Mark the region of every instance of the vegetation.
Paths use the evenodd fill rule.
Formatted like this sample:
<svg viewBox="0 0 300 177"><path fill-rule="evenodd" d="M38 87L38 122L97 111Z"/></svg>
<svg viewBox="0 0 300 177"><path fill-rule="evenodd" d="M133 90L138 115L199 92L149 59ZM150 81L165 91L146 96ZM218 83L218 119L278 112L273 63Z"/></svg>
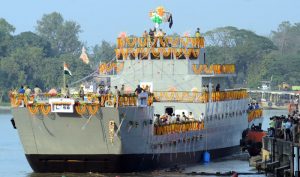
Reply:
<svg viewBox="0 0 300 177"><path fill-rule="evenodd" d="M210 63L236 63L237 75L236 82L244 86L256 89L261 85L260 80L269 80L273 78L272 82L273 88L282 83L285 82L291 85L300 85L300 70L298 69L300 65L300 22L293 25L288 22L282 22L276 31L271 31L271 37L260 36L251 31L242 29L238 29L234 27L225 27L219 28L206 32L204 35L206 39L207 47L207 61Z"/></svg>
<svg viewBox="0 0 300 177"><path fill-rule="evenodd" d="M21 85L28 85L32 87L36 84L40 86L43 90L61 86L62 82L63 62L68 63L71 71L73 71L73 76L68 78L69 83L77 80L89 74L98 67L100 61L107 61L114 58L114 51L115 45L102 40L98 45L90 47L88 52L90 61L89 65L84 64L79 58L83 44L79 39L79 35L82 31L80 25L73 21L69 21L64 19L61 14L55 12L53 13L44 15L37 23L35 32L24 32L13 36L15 27L2 18L0 19L0 101L8 101L7 92L13 88L17 88ZM272 31L270 37L261 36L251 31L229 26L225 27L217 28L204 34L207 45L206 53L208 63L235 63L237 70L237 83L253 88L257 88L260 84L259 80L269 80L272 76L274 85L286 82L292 85L300 85L300 70L298 69L300 65L300 23L292 24L288 22L282 22L276 31Z"/></svg>

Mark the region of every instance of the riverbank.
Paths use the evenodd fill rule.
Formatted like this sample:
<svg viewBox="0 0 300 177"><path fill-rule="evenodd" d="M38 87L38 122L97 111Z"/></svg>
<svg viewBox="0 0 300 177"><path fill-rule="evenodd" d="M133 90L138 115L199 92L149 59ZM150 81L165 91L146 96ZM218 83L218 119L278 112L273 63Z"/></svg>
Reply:
<svg viewBox="0 0 300 177"><path fill-rule="evenodd" d="M0 105L0 110L8 110L9 111L10 110L10 106L2 105Z"/></svg>
<svg viewBox="0 0 300 177"><path fill-rule="evenodd" d="M0 106L0 110L8 110L9 111L10 110L10 106Z"/></svg>
<svg viewBox="0 0 300 177"><path fill-rule="evenodd" d="M10 103L0 103L0 110L5 110L9 111L10 109Z"/></svg>

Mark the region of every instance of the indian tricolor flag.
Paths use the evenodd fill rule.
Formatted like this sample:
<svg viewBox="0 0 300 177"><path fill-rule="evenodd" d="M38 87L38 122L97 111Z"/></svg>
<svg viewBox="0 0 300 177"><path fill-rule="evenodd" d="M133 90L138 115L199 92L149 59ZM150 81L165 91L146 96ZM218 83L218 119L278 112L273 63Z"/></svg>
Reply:
<svg viewBox="0 0 300 177"><path fill-rule="evenodd" d="M72 76L72 74L68 67L68 66L65 62L64 64L64 74L66 74Z"/></svg>

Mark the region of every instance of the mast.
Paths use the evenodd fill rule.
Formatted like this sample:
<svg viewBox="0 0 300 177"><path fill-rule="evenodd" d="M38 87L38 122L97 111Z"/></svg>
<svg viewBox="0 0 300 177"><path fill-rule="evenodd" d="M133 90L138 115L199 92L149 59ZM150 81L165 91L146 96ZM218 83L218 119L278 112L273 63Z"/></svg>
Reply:
<svg viewBox="0 0 300 177"><path fill-rule="evenodd" d="M66 87L66 78L65 74L64 67L66 64L64 60L63 65L63 87L62 87L65 91Z"/></svg>

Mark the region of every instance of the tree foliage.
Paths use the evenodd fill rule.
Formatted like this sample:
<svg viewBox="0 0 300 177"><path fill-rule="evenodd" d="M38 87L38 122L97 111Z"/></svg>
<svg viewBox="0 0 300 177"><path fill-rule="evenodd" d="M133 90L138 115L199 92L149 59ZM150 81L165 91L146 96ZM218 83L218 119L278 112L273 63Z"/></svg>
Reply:
<svg viewBox="0 0 300 177"><path fill-rule="evenodd" d="M56 13L58 12L53 12L53 13L45 15L36 23L38 24L36 28L38 34L46 40L50 42L55 56L58 56L65 53L69 53L78 54L78 51L80 51L82 44L79 40L78 34L81 32L80 25L75 22L71 21L65 21L61 15L62 14Z"/></svg>
<svg viewBox="0 0 300 177"><path fill-rule="evenodd" d="M206 32L205 36L207 40L208 47L207 48L207 56L209 63L235 63L236 65L237 77L236 81L240 84L244 84L248 83L250 86L254 86L258 84L257 80L252 80L252 72L262 60L265 55L276 49L276 47L271 40L266 37L260 36L251 31L242 29L238 29L234 27L229 26L227 27L218 28L214 30ZM254 69L248 69L252 67Z"/></svg>
<svg viewBox="0 0 300 177"><path fill-rule="evenodd" d="M0 19L0 57L5 57L7 55L9 46L12 39L12 34L15 30L15 27L8 23L5 19L1 18Z"/></svg>
<svg viewBox="0 0 300 177"><path fill-rule="evenodd" d="M278 48L281 55L283 55L291 53L300 53L300 23L296 23L293 25L289 22L287 21L283 21L278 27L277 31L272 31L271 36L271 38L274 43Z"/></svg>
<svg viewBox="0 0 300 177"><path fill-rule="evenodd" d="M93 47L93 51L94 57L93 55L94 61L95 63L104 62L112 60L115 56L115 54L114 50L116 46L109 43L105 41L103 41L102 40L101 45L96 45Z"/></svg>

